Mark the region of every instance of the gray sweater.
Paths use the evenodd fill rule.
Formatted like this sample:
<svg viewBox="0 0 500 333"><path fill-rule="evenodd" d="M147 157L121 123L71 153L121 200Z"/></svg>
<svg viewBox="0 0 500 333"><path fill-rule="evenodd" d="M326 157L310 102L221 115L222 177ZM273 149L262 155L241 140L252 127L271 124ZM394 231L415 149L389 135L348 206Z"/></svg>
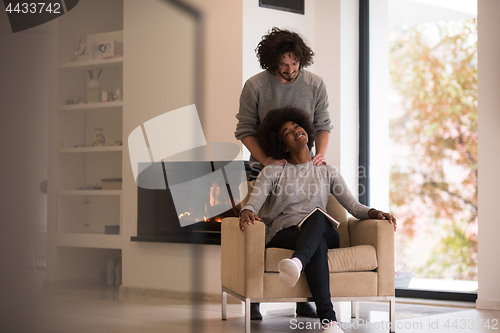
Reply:
<svg viewBox="0 0 500 333"><path fill-rule="evenodd" d="M247 209L257 214L262 206L260 217L266 228L266 235L265 240L266 244L272 239L277 232L285 228L295 225L313 209L319 207L326 209L329 193L332 193L343 207L356 218L367 219L370 208L359 203L351 193L339 171L331 165L315 166L312 161L304 164L288 164L284 166L273 164L266 166L259 174L248 202L241 211Z"/></svg>
<svg viewBox="0 0 500 333"><path fill-rule="evenodd" d="M330 117L328 110L328 98L325 85L321 77L306 70L301 70L297 77L292 83L285 84L279 81L279 79L268 71L264 71L254 76L247 80L243 88L240 98L240 104L239 113L236 115L238 122L235 133L236 139L240 140L247 136L256 136L258 127L268 111L277 108L281 108L287 106L291 106L302 109L309 113L317 134L322 131L331 131L332 127ZM258 162L252 155L249 163ZM262 168L259 162L258 168Z"/></svg>

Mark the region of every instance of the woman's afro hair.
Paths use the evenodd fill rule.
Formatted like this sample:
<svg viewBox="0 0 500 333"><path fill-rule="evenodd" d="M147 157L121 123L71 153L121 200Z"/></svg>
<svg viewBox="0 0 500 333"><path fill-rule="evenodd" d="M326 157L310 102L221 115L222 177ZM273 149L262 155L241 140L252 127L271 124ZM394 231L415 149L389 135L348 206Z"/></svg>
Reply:
<svg viewBox="0 0 500 333"><path fill-rule="evenodd" d="M311 120L311 116L301 109L288 106L287 107L270 110L264 118L258 129L257 136L257 140L260 146L267 155L272 157L277 160L282 159L286 159L288 156L288 152L285 152L286 148L279 132L280 127L286 122L289 121L296 123L306 131L308 135L308 148L310 149L314 146L315 130Z"/></svg>

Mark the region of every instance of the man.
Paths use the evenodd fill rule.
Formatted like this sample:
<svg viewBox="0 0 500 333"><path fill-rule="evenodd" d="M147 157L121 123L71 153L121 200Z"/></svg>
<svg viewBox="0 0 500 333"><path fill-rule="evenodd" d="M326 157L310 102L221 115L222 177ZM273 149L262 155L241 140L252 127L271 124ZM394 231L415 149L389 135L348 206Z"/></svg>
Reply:
<svg viewBox="0 0 500 333"><path fill-rule="evenodd" d="M329 133L332 128L328 108L328 98L325 85L322 78L304 69L312 64L314 53L297 33L273 27L269 33L263 36L257 47L256 51L261 67L264 71L248 79L244 86L240 98L240 107L237 116L238 122L235 135L248 149L251 154L249 163L252 170L250 179L255 180L262 167L272 164L284 164L285 160L276 160L266 155L258 143L256 138L258 126L269 110L291 106L305 110L310 116L316 131L315 146L315 153L313 157L313 163L317 165L326 164L325 155L329 139ZM317 318L316 310L308 303L297 303L296 314ZM251 320L262 320L258 303L251 303Z"/></svg>
<svg viewBox="0 0 500 333"><path fill-rule="evenodd" d="M255 177L262 168L271 163L285 163L281 161L275 161L264 153L257 143L256 136L258 126L269 110L286 106L292 106L305 110L310 114L317 133L315 143L316 152L312 160L317 165L326 163L324 156L328 145L329 133L332 128L328 108L328 98L325 85L321 77L303 69L313 63L313 52L296 33L274 27L267 35L263 36L256 50L261 67L265 70L247 80L241 93L239 113L237 115L238 122L235 135L249 150L251 154L250 163Z"/></svg>

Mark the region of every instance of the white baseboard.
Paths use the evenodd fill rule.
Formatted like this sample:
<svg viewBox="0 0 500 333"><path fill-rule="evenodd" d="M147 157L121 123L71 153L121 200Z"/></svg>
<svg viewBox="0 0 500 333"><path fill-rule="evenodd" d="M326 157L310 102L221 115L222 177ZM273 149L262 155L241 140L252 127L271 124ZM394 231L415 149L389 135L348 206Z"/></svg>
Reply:
<svg viewBox="0 0 500 333"><path fill-rule="evenodd" d="M491 300L479 299L477 300L476 301L476 309L481 310L491 310L500 311L500 301L498 300Z"/></svg>

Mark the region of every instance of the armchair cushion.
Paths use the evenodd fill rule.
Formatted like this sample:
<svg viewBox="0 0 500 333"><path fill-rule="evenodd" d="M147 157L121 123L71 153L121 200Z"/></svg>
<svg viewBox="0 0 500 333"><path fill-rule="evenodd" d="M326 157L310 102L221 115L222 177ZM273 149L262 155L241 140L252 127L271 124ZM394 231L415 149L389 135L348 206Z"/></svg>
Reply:
<svg viewBox="0 0 500 333"><path fill-rule="evenodd" d="M370 271L377 268L377 259L375 247L371 245L360 245L351 247L334 249L330 249L328 256L330 273ZM279 248L267 248L265 255L265 272L278 272L278 265L281 260L292 257L293 251Z"/></svg>
<svg viewBox="0 0 500 333"><path fill-rule="evenodd" d="M377 272L369 271L363 272L346 272L330 274L330 292L332 297L348 297L377 296ZM293 288L289 288L280 281L278 273L264 273L264 296L272 298L283 298L306 297L312 297L306 278L304 273L297 283Z"/></svg>

